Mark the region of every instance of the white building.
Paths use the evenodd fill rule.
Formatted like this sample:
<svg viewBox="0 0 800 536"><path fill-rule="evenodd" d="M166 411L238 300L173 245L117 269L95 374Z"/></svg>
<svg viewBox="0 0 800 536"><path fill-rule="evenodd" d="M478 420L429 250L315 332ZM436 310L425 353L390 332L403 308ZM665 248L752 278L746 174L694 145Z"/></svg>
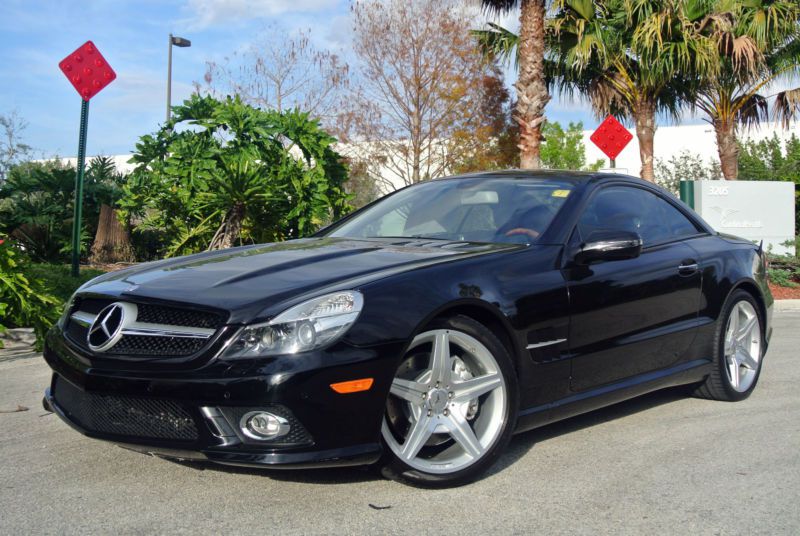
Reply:
<svg viewBox="0 0 800 536"><path fill-rule="evenodd" d="M661 126L657 128L654 143L654 157L665 161L685 151L701 155L706 163L712 160L718 162L718 154L715 134L712 125L704 123L695 125ZM753 140L757 141L777 134L780 139L787 140L794 134L800 137L800 122L793 122L787 130L777 123L765 123L757 128L741 129L738 136L741 141ZM616 159L617 171L639 176L641 168L638 140L633 129L629 129L634 138ZM608 166L608 159L589 138L593 131L584 131L584 143L586 150L586 162L591 163L603 158Z"/></svg>

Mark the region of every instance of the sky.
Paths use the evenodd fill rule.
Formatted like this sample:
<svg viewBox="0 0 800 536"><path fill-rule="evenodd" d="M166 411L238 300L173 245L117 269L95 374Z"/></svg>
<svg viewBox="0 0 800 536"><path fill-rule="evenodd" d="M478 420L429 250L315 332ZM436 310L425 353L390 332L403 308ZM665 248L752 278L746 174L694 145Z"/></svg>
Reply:
<svg viewBox="0 0 800 536"><path fill-rule="evenodd" d="M23 141L32 146L38 158L76 155L81 99L58 67L58 62L87 40L92 40L117 73L117 79L90 101L87 155L131 153L139 136L155 131L164 120L166 111L167 46L169 33L191 39L191 48L173 48L173 105L193 92L193 82L202 81L207 61L217 61L258 41L259 33L266 26L290 33L309 29L315 46L338 53L352 64L350 0L140 0L136 1L2 0L0 6L0 114L15 112L28 123L22 134ZM549 119L563 122L582 121L587 129L597 125L586 103L567 101L554 97L547 109ZM499 22L516 30L518 14L511 14ZM507 83L513 83L513 72L508 71Z"/></svg>

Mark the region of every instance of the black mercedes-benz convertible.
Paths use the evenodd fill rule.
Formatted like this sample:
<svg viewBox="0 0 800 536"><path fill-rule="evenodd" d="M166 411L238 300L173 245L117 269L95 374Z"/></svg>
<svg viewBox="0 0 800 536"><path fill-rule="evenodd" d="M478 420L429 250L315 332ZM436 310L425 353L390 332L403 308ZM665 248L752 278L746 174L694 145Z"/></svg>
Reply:
<svg viewBox="0 0 800 536"><path fill-rule="evenodd" d="M690 209L661 189L639 179L611 174L505 171L438 179L402 189L354 213L309 238L281 243L245 246L145 264L99 277L79 289L46 339L45 358L54 372L43 403L71 426L86 435L167 457L208 460L225 464L283 468L373 464L389 477L424 486L458 485L473 480L497 460L513 434L668 386L687 385L697 396L728 401L744 400L755 389L770 336L772 303L762 248L746 240L719 234Z"/></svg>

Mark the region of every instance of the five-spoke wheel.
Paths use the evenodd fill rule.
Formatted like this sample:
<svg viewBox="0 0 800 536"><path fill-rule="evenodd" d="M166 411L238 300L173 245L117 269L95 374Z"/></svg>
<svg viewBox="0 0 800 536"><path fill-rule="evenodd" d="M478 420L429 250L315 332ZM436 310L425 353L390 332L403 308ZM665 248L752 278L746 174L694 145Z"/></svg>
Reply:
<svg viewBox="0 0 800 536"><path fill-rule="evenodd" d="M739 392L746 392L753 383L759 368L761 353L761 332L758 314L756 310L750 302L743 300L736 303L730 313L725 334L724 351L727 377L732 388Z"/></svg>
<svg viewBox="0 0 800 536"><path fill-rule="evenodd" d="M697 395L712 399L733 401L745 399L753 390L760 374L762 357L764 352L762 326L759 308L752 295L743 290L737 290L729 298L718 321L717 334L717 354L714 368L705 382L695 391Z"/></svg>
<svg viewBox="0 0 800 536"><path fill-rule="evenodd" d="M492 462L510 434L510 423L516 410L516 384L507 351L495 337L478 323L465 316L443 321L414 338L391 385L381 434L394 459L394 468L390 476L399 476L417 483L452 485L476 475Z"/></svg>

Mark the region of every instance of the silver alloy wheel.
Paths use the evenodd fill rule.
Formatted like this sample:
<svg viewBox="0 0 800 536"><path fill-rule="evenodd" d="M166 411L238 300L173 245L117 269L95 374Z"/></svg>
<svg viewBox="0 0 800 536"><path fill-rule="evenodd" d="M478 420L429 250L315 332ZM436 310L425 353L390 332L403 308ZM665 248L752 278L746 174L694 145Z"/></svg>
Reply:
<svg viewBox="0 0 800 536"><path fill-rule="evenodd" d="M491 448L502 432L506 411L507 397L505 380L493 355L480 341L465 333L450 329L437 329L420 334L410 343L409 354L425 344L431 347L427 368L413 372L413 379L395 377L390 390L390 395L399 399L407 406L405 414L409 421L408 429L400 443L385 416L382 426L382 436L394 454L409 466L428 473L447 474L466 468L476 462ZM424 446L435 446L433 453L423 452ZM443 446L435 438L450 436Z"/></svg>
<svg viewBox="0 0 800 536"><path fill-rule="evenodd" d="M725 369L730 386L738 392L745 392L750 388L756 377L761 357L761 331L758 313L749 301L743 300L736 303L730 313L725 333L724 347Z"/></svg>

